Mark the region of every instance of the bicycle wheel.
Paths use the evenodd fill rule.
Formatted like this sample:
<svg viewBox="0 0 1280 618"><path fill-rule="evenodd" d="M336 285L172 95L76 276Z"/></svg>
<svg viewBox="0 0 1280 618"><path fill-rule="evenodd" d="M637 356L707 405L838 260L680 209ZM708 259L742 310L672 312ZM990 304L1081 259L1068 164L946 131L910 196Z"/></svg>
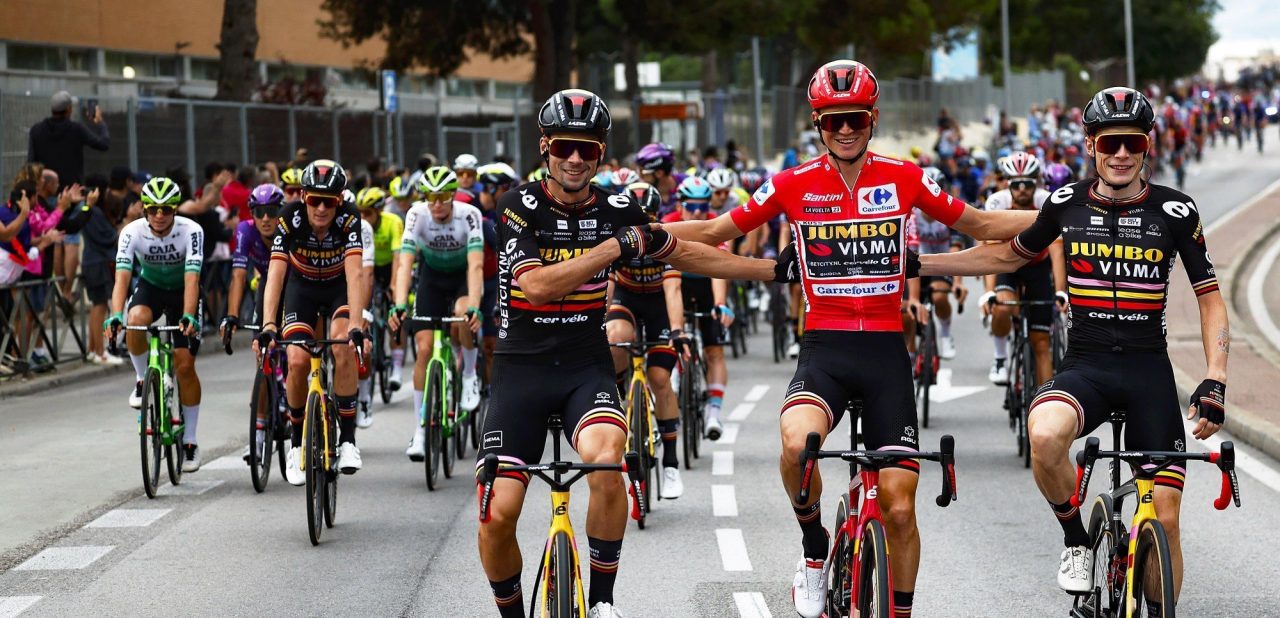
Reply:
<svg viewBox="0 0 1280 618"><path fill-rule="evenodd" d="M161 418L162 427L167 427L166 443L166 453L168 477L172 485L179 485L183 474L182 466L184 457L182 424L183 420L177 381L172 374L162 374L166 378L165 383L173 385L172 393L164 393L165 401L163 409L171 418ZM172 419L176 415L180 422L174 423ZM162 387L162 391L169 390Z"/></svg>
<svg viewBox="0 0 1280 618"><path fill-rule="evenodd" d="M885 530L881 522L873 519L868 522L863 530L858 558L860 562L857 606L859 616L863 618L892 618L892 594L889 583L890 578Z"/></svg>
<svg viewBox="0 0 1280 618"><path fill-rule="evenodd" d="M253 487L257 493L262 493L267 486L271 467L274 427L276 416L276 404L273 389L274 377L264 375L259 371L255 377L249 409L250 418L249 439L250 470ZM260 413L266 415L262 422L264 438L261 443L257 439Z"/></svg>
<svg viewBox="0 0 1280 618"><path fill-rule="evenodd" d="M393 392L390 382L391 368L391 360L388 351L388 336L386 327L379 319L375 324L375 350L374 354L377 371L376 379L380 396L384 404L390 404Z"/></svg>
<svg viewBox="0 0 1280 618"><path fill-rule="evenodd" d="M481 400L476 410L469 414L468 422L470 426L469 432L472 449L478 452L480 447L480 435L483 429L483 422L488 409L489 401L489 379L484 355L482 350L477 359L477 377L480 381Z"/></svg>
<svg viewBox="0 0 1280 618"><path fill-rule="evenodd" d="M1139 529L1135 552L1132 557L1133 581L1132 589L1128 593L1128 602L1133 604L1135 615L1146 615L1141 609L1151 601L1160 603L1163 618L1174 618L1176 607L1173 572L1168 537L1163 525L1157 520L1153 519L1144 522Z"/></svg>
<svg viewBox="0 0 1280 618"><path fill-rule="evenodd" d="M451 366L448 377L448 387L445 391L446 395L441 417L442 421L441 429L442 444L442 470L446 479L452 478L453 468L455 459L454 442L457 437L458 393L459 389L457 382L457 372Z"/></svg>
<svg viewBox="0 0 1280 618"><path fill-rule="evenodd" d="M696 446L701 437L697 432L697 424L693 410L694 403L692 374L696 370L696 360L692 360L685 364L680 374L679 395L679 407L681 427L681 445L685 469L692 469Z"/></svg>
<svg viewBox="0 0 1280 618"><path fill-rule="evenodd" d="M576 575L576 565L573 558L572 540L565 532L556 532L552 540L549 560L546 566L546 572L542 579L546 592L546 605L537 612L530 612L534 616L549 616L553 618L575 618L579 615L577 606L578 602Z"/></svg>
<svg viewBox="0 0 1280 618"><path fill-rule="evenodd" d="M651 498L651 484L650 473L652 469L652 461L648 453L646 437L649 431L648 422L648 415L645 405L645 397L642 384L638 382L632 382L627 404L627 416L629 428L629 441L628 450L639 454L641 486L641 495L634 496L636 500L642 501L642 513L647 514L652 504ZM646 517L643 515L637 521L639 529L645 529Z"/></svg>
<svg viewBox="0 0 1280 618"><path fill-rule="evenodd" d="M1021 386L1019 448L1023 458L1024 468L1030 468L1031 458L1028 427L1028 418L1031 402L1034 396L1036 380L1036 368L1034 360L1034 352L1029 339L1024 339L1021 354L1021 371L1020 382Z"/></svg>
<svg viewBox="0 0 1280 618"><path fill-rule="evenodd" d="M833 618L842 618L850 615L852 588L853 542L842 529L849 514L848 504L849 494L843 494L840 499L836 513L835 526L836 535L828 573L827 615Z"/></svg>
<svg viewBox="0 0 1280 618"><path fill-rule="evenodd" d="M918 347L920 356L919 361L920 371L917 380L917 404L922 428L927 428L929 424L930 401L929 394L932 385L936 380L934 365L936 354L936 340L934 331L929 323L921 327L921 343Z"/></svg>
<svg viewBox="0 0 1280 618"><path fill-rule="evenodd" d="M454 371L454 384L452 402L455 415L452 440L455 451L456 459L460 460L465 457L467 445L469 425L472 413L461 410L461 371Z"/></svg>
<svg viewBox="0 0 1280 618"><path fill-rule="evenodd" d="M434 491L436 487L442 465L442 456L443 444L441 420L444 412L441 408L441 404L443 380L441 373L441 368L438 363L430 363L426 393L424 397L426 442L425 473L428 489Z"/></svg>
<svg viewBox="0 0 1280 618"><path fill-rule="evenodd" d="M165 456L162 440L162 424L161 420L162 398L159 371L149 368L144 379L142 404L138 414L141 462L144 490L148 498L155 498L158 486L161 464L161 459Z"/></svg>
<svg viewBox="0 0 1280 618"><path fill-rule="evenodd" d="M336 519L337 497L337 481L339 473L336 467L336 444L338 433L336 414L325 414L328 431L326 445L332 463L324 472L324 519L326 528L332 528ZM327 410L337 410L336 402L330 397L328 401Z"/></svg>
<svg viewBox="0 0 1280 618"><path fill-rule="evenodd" d="M320 421L323 403L318 393L311 392L308 396L305 408L304 449L305 466L308 531L309 538L313 546L319 543L324 526L324 511L326 499L324 492L325 483L323 458L325 457L322 432Z"/></svg>
<svg viewBox="0 0 1280 618"><path fill-rule="evenodd" d="M1090 539L1090 549L1093 559L1093 590L1086 596L1077 598L1074 605L1082 610L1079 614L1103 618L1113 618L1120 615L1125 581L1125 572L1127 561L1127 539L1119 538L1113 520L1113 502L1109 494L1100 494L1094 502L1089 519L1088 531Z"/></svg>

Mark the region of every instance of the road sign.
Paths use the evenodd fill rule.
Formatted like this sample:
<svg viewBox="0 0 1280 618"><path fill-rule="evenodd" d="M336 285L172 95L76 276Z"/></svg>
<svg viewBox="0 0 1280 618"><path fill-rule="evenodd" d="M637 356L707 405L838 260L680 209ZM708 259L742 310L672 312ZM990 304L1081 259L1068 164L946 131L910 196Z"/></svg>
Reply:
<svg viewBox="0 0 1280 618"><path fill-rule="evenodd" d="M381 75L382 107L384 111L391 112L396 112L398 107L398 101L396 89L397 83L397 76L395 71L389 70L382 70Z"/></svg>

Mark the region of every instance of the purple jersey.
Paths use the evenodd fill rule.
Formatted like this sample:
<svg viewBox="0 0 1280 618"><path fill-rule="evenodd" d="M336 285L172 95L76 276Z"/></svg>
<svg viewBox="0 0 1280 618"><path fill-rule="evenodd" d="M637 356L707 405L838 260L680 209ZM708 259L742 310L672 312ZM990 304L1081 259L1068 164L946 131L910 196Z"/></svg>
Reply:
<svg viewBox="0 0 1280 618"><path fill-rule="evenodd" d="M240 222L236 229L236 248L232 260L232 267L248 269L252 265L253 269L260 275L266 275L270 257L270 249L252 220L247 220Z"/></svg>

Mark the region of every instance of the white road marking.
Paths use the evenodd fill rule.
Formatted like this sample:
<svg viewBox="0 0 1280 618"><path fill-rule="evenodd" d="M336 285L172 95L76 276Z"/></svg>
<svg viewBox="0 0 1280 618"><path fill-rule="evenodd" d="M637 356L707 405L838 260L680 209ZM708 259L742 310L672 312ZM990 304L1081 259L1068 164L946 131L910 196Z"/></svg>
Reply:
<svg viewBox="0 0 1280 618"><path fill-rule="evenodd" d="M952 386L952 368L942 368L938 370L937 383L929 389L929 400L936 403L943 403L974 394L985 390L987 386Z"/></svg>
<svg viewBox="0 0 1280 618"><path fill-rule="evenodd" d="M739 613L740 618L772 618L772 615L767 606L762 593L758 592L733 592L734 601Z"/></svg>
<svg viewBox="0 0 1280 618"><path fill-rule="evenodd" d="M734 455L733 451L713 451L712 476L725 476L732 475L734 471Z"/></svg>
<svg viewBox="0 0 1280 618"><path fill-rule="evenodd" d="M1254 195L1254 197L1244 202L1240 205L1226 213L1205 227L1204 232L1207 234L1211 233L1225 224L1236 216L1247 210L1259 201L1269 196L1271 193L1280 188L1280 179L1278 179Z"/></svg>
<svg viewBox="0 0 1280 618"><path fill-rule="evenodd" d="M1263 292L1267 277L1280 254L1280 240L1276 240L1268 249L1259 260L1247 283L1247 297L1249 309L1255 322L1262 333L1275 348L1280 349L1280 329L1276 325L1266 305Z"/></svg>
<svg viewBox="0 0 1280 618"><path fill-rule="evenodd" d="M91 528L147 527L171 511L173 509L116 509L106 513L84 526Z"/></svg>
<svg viewBox="0 0 1280 618"><path fill-rule="evenodd" d="M738 516L738 511L735 488L733 485L711 485L712 495L713 515L717 517L734 517Z"/></svg>
<svg viewBox="0 0 1280 618"><path fill-rule="evenodd" d="M745 421L754 409L756 405L755 403L739 403L729 415L728 420L735 421Z"/></svg>
<svg viewBox="0 0 1280 618"><path fill-rule="evenodd" d="M40 600L42 596L4 596L0 598L0 618L12 618L17 616Z"/></svg>
<svg viewBox="0 0 1280 618"><path fill-rule="evenodd" d="M72 547L57 547L47 548L24 562L13 568L13 570L68 570L85 568L114 549L114 546L76 546Z"/></svg>
<svg viewBox="0 0 1280 618"><path fill-rule="evenodd" d="M216 459L201 466L201 470L242 470L248 467L240 454L229 455Z"/></svg>
<svg viewBox="0 0 1280 618"><path fill-rule="evenodd" d="M725 423L723 427L722 435L714 444L721 445L729 445L735 443L741 425L737 423Z"/></svg>
<svg viewBox="0 0 1280 618"><path fill-rule="evenodd" d="M1280 492L1280 473L1262 461L1250 455L1248 448L1235 443L1236 457L1235 465L1237 470L1245 472L1274 491ZM1196 440L1192 435L1195 425L1198 421L1184 420L1188 444L1197 444L1201 446L1203 451L1215 451L1219 450L1223 441L1217 434L1205 440ZM1245 498L1242 495L1242 503Z"/></svg>
<svg viewBox="0 0 1280 618"><path fill-rule="evenodd" d="M184 481L179 486L168 485L164 485L157 489L157 495L167 495L182 496L201 495L214 488L224 483L224 481Z"/></svg>
<svg viewBox="0 0 1280 618"><path fill-rule="evenodd" d="M744 397L744 402L756 402L760 401L770 388L770 386L766 384L757 384L752 387Z"/></svg>
<svg viewBox="0 0 1280 618"><path fill-rule="evenodd" d="M727 571L749 571L753 570L747 551L742 531L738 529L716 529L716 534L718 545L722 560L723 569Z"/></svg>

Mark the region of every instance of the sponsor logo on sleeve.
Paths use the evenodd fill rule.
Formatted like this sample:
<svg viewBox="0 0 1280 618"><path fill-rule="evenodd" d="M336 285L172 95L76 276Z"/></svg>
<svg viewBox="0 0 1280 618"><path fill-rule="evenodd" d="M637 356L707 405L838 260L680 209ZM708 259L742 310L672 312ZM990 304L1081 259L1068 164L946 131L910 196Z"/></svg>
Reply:
<svg viewBox="0 0 1280 618"><path fill-rule="evenodd" d="M926 173L922 172L922 181L924 186L934 197L938 197L941 192L941 187Z"/></svg>
<svg viewBox="0 0 1280 618"><path fill-rule="evenodd" d="M625 195L612 195L607 200L614 208L625 208L631 205L632 203L629 197Z"/></svg>
<svg viewBox="0 0 1280 618"><path fill-rule="evenodd" d="M1189 202L1167 201L1161 206L1167 214L1176 218L1184 218L1190 215L1195 207Z"/></svg>
<svg viewBox="0 0 1280 618"><path fill-rule="evenodd" d="M536 198L525 190L521 190L521 200L524 206L529 209L532 210L536 209L538 203Z"/></svg>
<svg viewBox="0 0 1280 618"><path fill-rule="evenodd" d="M858 189L858 213L864 215L870 215L896 212L900 207L895 185L891 183L872 187L866 187Z"/></svg>
<svg viewBox="0 0 1280 618"><path fill-rule="evenodd" d="M768 198L773 194L775 190L773 184L772 179L765 182L753 195L753 199L758 205L763 205Z"/></svg>
<svg viewBox="0 0 1280 618"><path fill-rule="evenodd" d="M1052 193L1049 198L1050 201L1055 204L1061 204L1069 200L1073 194L1073 190L1072 186L1068 185L1063 187L1062 187Z"/></svg>

